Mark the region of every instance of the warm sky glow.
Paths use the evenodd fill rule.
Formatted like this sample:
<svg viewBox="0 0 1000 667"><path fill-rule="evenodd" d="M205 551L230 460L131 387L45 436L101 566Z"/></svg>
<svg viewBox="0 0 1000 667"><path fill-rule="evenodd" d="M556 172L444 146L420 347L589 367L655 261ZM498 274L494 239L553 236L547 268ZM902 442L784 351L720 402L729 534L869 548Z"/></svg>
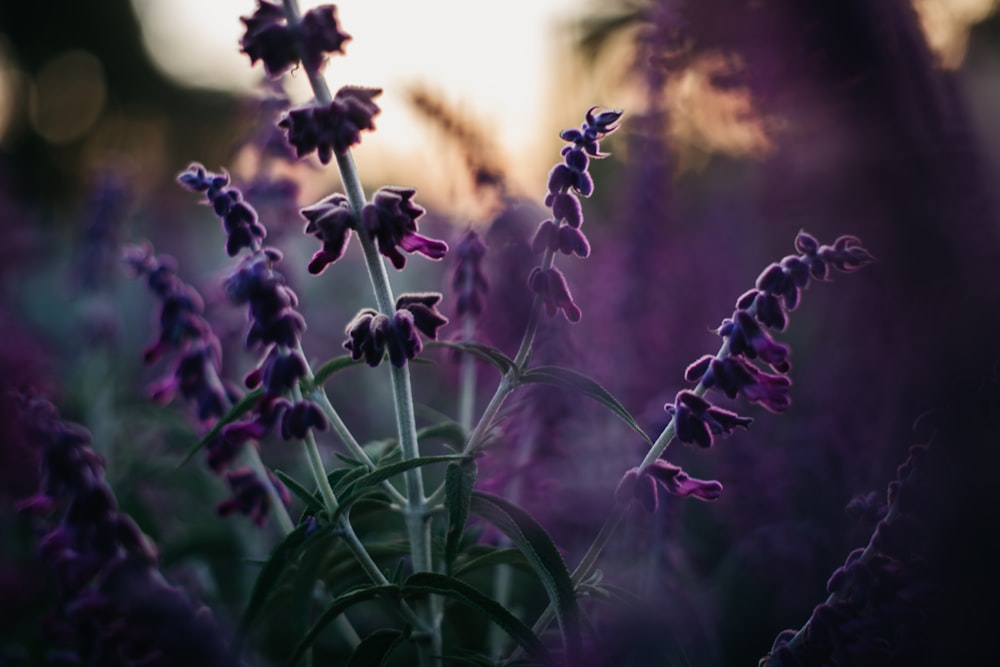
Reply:
<svg viewBox="0 0 1000 667"><path fill-rule="evenodd" d="M347 83L384 88L377 131L355 152L361 167L370 156L391 154L396 162L418 157L434 146L433 135L409 108L404 97L406 87L420 83L466 113L489 124L495 131L498 145L508 155L534 151L547 127L538 125L539 112L552 98L545 93L553 70L548 64L558 51L552 44L558 21L568 18L572 0L508 0L499 4L461 0L346 0L337 3L339 23L353 38L346 46L347 55L331 58L324 74L333 90ZM171 76L192 85L251 91L263 75L260 64L251 69L248 58L237 51L243 26L238 17L251 14L257 3L253 0L133 0L141 20L146 42L157 63ZM309 95L305 77L293 73L290 93L300 101ZM303 11L322 2L302 2Z"/></svg>

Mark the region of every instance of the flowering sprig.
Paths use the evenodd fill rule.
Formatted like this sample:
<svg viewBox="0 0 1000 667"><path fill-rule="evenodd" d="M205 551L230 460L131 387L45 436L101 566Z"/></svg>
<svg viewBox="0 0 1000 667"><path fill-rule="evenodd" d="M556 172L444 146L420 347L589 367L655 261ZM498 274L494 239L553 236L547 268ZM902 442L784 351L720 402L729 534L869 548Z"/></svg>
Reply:
<svg viewBox="0 0 1000 667"><path fill-rule="evenodd" d="M381 94L381 89L346 86L338 90L329 104L323 105L312 103L291 110L278 122L278 126L287 131L288 142L295 148L297 157L301 158L315 151L322 165L328 164L334 154L343 154L352 146L360 143L362 131L375 129L374 118L381 111L373 100Z"/></svg>
<svg viewBox="0 0 1000 667"><path fill-rule="evenodd" d="M579 197L589 197L593 192L594 184L588 170L590 158L603 158L609 155L599 150L599 141L617 129L622 112L617 110L605 111L595 114L596 106L587 111L584 122L579 129L572 128L563 131L559 136L569 144L560 151L565 160L550 171L545 205L551 209L552 217L541 223L532 242L532 249L535 253L546 251L548 260L533 270L529 277L529 288L541 298L550 317L561 311L570 322L578 322L582 313L573 300L562 272L551 265L551 253L559 252L584 258L590 255L590 243L582 232L583 214Z"/></svg>
<svg viewBox="0 0 1000 667"><path fill-rule="evenodd" d="M796 236L795 247L801 254L788 256L766 268L756 280L755 288L743 294L737 301L733 315L725 319L716 332L725 340L717 355L705 355L685 369L685 379L696 384L695 390L679 392L675 403L664 406L672 418L639 467L626 472L626 478L647 474L674 437L682 442L707 447L713 445L713 435L728 435L737 427L747 428L751 420L713 405L703 397L706 392L713 388L731 398L741 397L778 414L790 407L789 347L775 341L765 329L783 330L787 324L789 312L798 306L802 290L806 289L812 279L826 280L831 270L847 273L860 269L875 260L854 236L841 236L831 245L822 245L808 233L802 231ZM631 491L644 507L656 507L648 498L650 483L619 485L618 500L627 501L625 490ZM762 370L757 363L765 363L773 372ZM702 499L713 499L719 495L708 497L692 494Z"/></svg>

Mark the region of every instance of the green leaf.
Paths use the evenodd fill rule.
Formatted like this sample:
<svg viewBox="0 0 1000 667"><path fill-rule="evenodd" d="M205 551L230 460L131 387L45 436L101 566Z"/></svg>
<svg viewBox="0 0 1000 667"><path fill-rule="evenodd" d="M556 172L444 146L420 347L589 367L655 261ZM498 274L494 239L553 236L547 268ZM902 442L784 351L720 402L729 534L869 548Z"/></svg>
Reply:
<svg viewBox="0 0 1000 667"><path fill-rule="evenodd" d="M388 657L397 645L409 636L409 632L392 629L378 629L363 639L353 652L345 667L381 667L386 664Z"/></svg>
<svg viewBox="0 0 1000 667"><path fill-rule="evenodd" d="M532 369L521 375L520 380L522 384L540 383L566 387L588 396L605 406L634 431L640 435L651 446L652 441L622 404L606 389L590 377L569 369L553 366L541 366Z"/></svg>
<svg viewBox="0 0 1000 667"><path fill-rule="evenodd" d="M414 593L433 593L457 600L484 613L523 647L528 654L544 663L548 663L550 659L548 650L531 629L500 604L471 586L457 579L442 574L429 572L418 572L409 577L403 587L403 596Z"/></svg>
<svg viewBox="0 0 1000 667"><path fill-rule="evenodd" d="M455 450L460 451L463 447L467 437L467 433L459 423L452 421L448 421L426 427L418 430L416 434L418 441L422 442L429 439L436 438L443 440Z"/></svg>
<svg viewBox="0 0 1000 667"><path fill-rule="evenodd" d="M440 341L430 341L425 344L425 347L443 347L469 353L479 357L492 364L503 374L505 374L515 367L514 361L497 348L483 344L468 342Z"/></svg>
<svg viewBox="0 0 1000 667"><path fill-rule="evenodd" d="M579 628L580 613L574 585L565 563L551 537L528 513L504 499L490 494L474 491L470 507L471 511L498 528L520 549L539 577L552 603L561 630L569 664L578 664L581 646Z"/></svg>
<svg viewBox="0 0 1000 667"><path fill-rule="evenodd" d="M450 572L452 564L458 552L461 539L468 517L472 494L477 475L477 466L475 461L451 462L446 468L445 485L445 506L448 511L448 527L445 554L446 569Z"/></svg>
<svg viewBox="0 0 1000 667"><path fill-rule="evenodd" d="M328 475L328 480L336 494L340 495L344 489L349 487L358 480L366 475L369 471L367 467L355 467L357 468L335 470ZM342 471L342 474L336 474Z"/></svg>
<svg viewBox="0 0 1000 667"><path fill-rule="evenodd" d="M340 504L333 518L335 520L350 507L350 505L364 494L373 491L375 485L408 470L436 463L467 459L470 457L463 455L440 455L436 456L419 457L405 461L401 461L377 468L359 478L347 487L341 499Z"/></svg>
<svg viewBox="0 0 1000 667"><path fill-rule="evenodd" d="M459 577L481 568L496 565L510 565L533 571L520 550L515 548L503 549L495 548L482 555L462 563L454 569L453 575Z"/></svg>
<svg viewBox="0 0 1000 667"><path fill-rule="evenodd" d="M362 360L353 360L350 355L346 355L333 358L327 361L317 369L312 380L312 386L315 388L321 387L333 374L341 370L364 363Z"/></svg>
<svg viewBox="0 0 1000 667"><path fill-rule="evenodd" d="M294 665L302 655L315 641L326 626L342 613L355 604L380 597L394 597L400 594L400 587L392 584L380 586L369 586L351 591L343 594L334 599L330 605L326 608L295 649L287 662L288 665Z"/></svg>
<svg viewBox="0 0 1000 667"><path fill-rule="evenodd" d="M275 470L276 477L286 485L290 491L306 504L308 510L315 514L321 513L324 509L322 502L316 494L310 492L296 480L289 475L280 470Z"/></svg>
<svg viewBox="0 0 1000 667"><path fill-rule="evenodd" d="M178 467L185 465L188 461L210 441L219 434L223 427L234 421L252 409L260 397L263 393L263 389L259 388L248 393L235 404L231 407L229 411L216 422L213 426L185 455Z"/></svg>
<svg viewBox="0 0 1000 667"><path fill-rule="evenodd" d="M270 594L273 590L288 568L294 561L303 545L311 538L315 538L321 531L308 535L307 531L312 527L304 524L297 527L283 538L274 549L257 577L252 590L249 601L241 619L240 626L240 634L245 634Z"/></svg>

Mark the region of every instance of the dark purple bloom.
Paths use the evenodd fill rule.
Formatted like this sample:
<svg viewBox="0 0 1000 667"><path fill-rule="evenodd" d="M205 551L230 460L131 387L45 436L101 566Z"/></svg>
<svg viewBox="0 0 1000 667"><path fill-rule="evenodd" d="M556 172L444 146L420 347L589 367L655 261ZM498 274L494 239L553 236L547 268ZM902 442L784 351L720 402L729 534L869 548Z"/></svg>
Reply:
<svg viewBox="0 0 1000 667"><path fill-rule="evenodd" d="M717 500L721 496L722 486L718 481L694 479L679 467L659 458L651 464L641 473L637 467L626 472L615 491L616 500L621 503L627 503L636 498L649 513L655 511L658 506L658 486L675 495L694 498L705 501Z"/></svg>
<svg viewBox="0 0 1000 667"><path fill-rule="evenodd" d="M424 214L425 210L411 201L416 189L391 186L379 188L373 197L372 202L364 207L361 213L361 219L368 233L376 240L380 253L389 258L396 270L405 267L405 257L398 251L401 249L409 253L418 252L431 259L442 259L448 250L447 244L442 241L427 238L417 233L416 220Z"/></svg>
<svg viewBox="0 0 1000 667"><path fill-rule="evenodd" d="M281 254L274 249L264 248L242 260L237 271L226 280L224 288L231 301L236 305L248 304L250 324L245 343L249 349L259 345L267 346L273 344L294 348L306 326L304 319L295 309L297 302L296 294L285 285L284 277L272 268L281 258Z"/></svg>
<svg viewBox="0 0 1000 667"><path fill-rule="evenodd" d="M563 274L556 268L543 269L536 267L529 276L529 288L542 299L549 316L553 316L561 309L569 322L578 322L581 317L581 312L573 300Z"/></svg>
<svg viewBox="0 0 1000 667"><path fill-rule="evenodd" d="M354 227L355 216L345 195L337 193L301 210L301 215L308 220L305 232L313 235L322 242L322 248L314 254L308 266L308 270L311 274L318 275L330 264L342 257L349 239L350 230Z"/></svg>
<svg viewBox="0 0 1000 667"><path fill-rule="evenodd" d="M271 350L259 368L260 376L265 393L272 396L282 395L290 391L301 378L305 377L307 370L307 364L298 352L285 351L279 346L275 346Z"/></svg>
<svg viewBox="0 0 1000 667"><path fill-rule="evenodd" d="M281 421L281 435L284 440L301 440L305 438L310 429L323 430L327 429L327 421L322 411L313 403L309 401L300 401L295 403L284 412Z"/></svg>
<svg viewBox="0 0 1000 667"><path fill-rule="evenodd" d="M297 156L302 157L316 150L320 162L327 165L334 154L343 154L352 146L360 142L361 130L375 130L373 119L381 111L373 100L381 94L381 89L347 86L339 89L329 106L320 106L314 103L291 110L279 121L278 126L287 131L289 143L295 147Z"/></svg>
<svg viewBox="0 0 1000 667"><path fill-rule="evenodd" d="M714 406L702 397L686 390L678 393L674 404L668 404L663 408L674 417L676 436L680 442L699 445L704 448L711 447L713 443L713 435L729 435L737 427L748 428L753 419L740 416L730 411Z"/></svg>
<svg viewBox="0 0 1000 667"><path fill-rule="evenodd" d="M730 354L737 356L743 356L749 359L759 358L776 370L783 373L787 372L791 366L787 363L788 347L773 340L748 311L744 310L736 310L732 319L726 319L718 330L719 335L729 338L730 348Z"/></svg>
<svg viewBox="0 0 1000 667"><path fill-rule="evenodd" d="M288 25L284 11L279 5L262 0L258 0L258 8L252 16L240 18L247 28L241 42L242 51L250 57L252 63L262 60L268 76L276 77L299 62L300 47L305 67L310 71L318 71L323 66L326 53L343 53L343 45L351 37L340 31L336 18L336 9L334 5L321 5L309 11L303 16L300 25L293 27Z"/></svg>
<svg viewBox="0 0 1000 667"><path fill-rule="evenodd" d="M364 309L358 313L346 327L345 332L349 338L343 345L346 349L350 351L354 360L364 359L369 366L375 367L380 364L385 354L386 342L390 325L389 318L372 309Z"/></svg>
<svg viewBox="0 0 1000 667"><path fill-rule="evenodd" d="M418 332L432 339L436 339L438 329L449 321L435 307L442 297L437 293L402 294L396 301L396 311L391 318L370 309L361 310L348 325L345 331L349 337L343 346L351 351L353 360L363 359L372 367L378 366L387 351L393 366L402 367L408 359L414 358L423 348Z"/></svg>
<svg viewBox="0 0 1000 667"><path fill-rule="evenodd" d="M449 321L435 308L442 298L440 293L411 293L399 296L395 304L397 311L405 310L411 314L416 329L434 341L437 337L437 330Z"/></svg>
<svg viewBox="0 0 1000 667"><path fill-rule="evenodd" d="M459 243L454 247L454 254L457 260L452 280L452 286L455 291L456 301L456 312L457 316L468 315L476 316L482 312L485 293L488 291L488 283L482 268L482 264L486 251L486 247L474 230L469 230Z"/></svg>
<svg viewBox="0 0 1000 667"><path fill-rule="evenodd" d="M251 468L241 468L226 472L227 482L233 496L219 504L216 509L220 516L225 516L237 512L247 515L258 525L263 525L271 506L270 496L262 481ZM272 474L268 472L269 481L278 492L279 496L286 507L291 507L291 498L289 492L281 482Z"/></svg>
<svg viewBox="0 0 1000 667"><path fill-rule="evenodd" d="M229 187L229 173L214 174L206 171L204 167L197 163L192 163L187 170L178 175L177 180L183 187L192 191L205 193L206 199L222 222L227 235L226 249L229 256L234 256L245 248L256 251L266 236L266 230L259 222L255 209L243 200L243 196L239 189Z"/></svg>

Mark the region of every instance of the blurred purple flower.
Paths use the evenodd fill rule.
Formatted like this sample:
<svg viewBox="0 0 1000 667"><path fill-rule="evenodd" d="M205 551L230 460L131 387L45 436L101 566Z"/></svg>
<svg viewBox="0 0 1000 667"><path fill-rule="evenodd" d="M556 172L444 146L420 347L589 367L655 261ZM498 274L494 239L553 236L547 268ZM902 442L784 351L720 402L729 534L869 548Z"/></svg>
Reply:
<svg viewBox="0 0 1000 667"><path fill-rule="evenodd" d="M263 525L269 512L271 503L269 494L263 483L251 468L241 468L226 472L226 478L233 496L217 506L217 511L222 517L237 512L247 515L258 525ZM283 484L272 474L268 470L268 479L278 492L279 496L286 507L291 507L291 498L290 494Z"/></svg>
<svg viewBox="0 0 1000 667"><path fill-rule="evenodd" d="M649 512L654 512L658 506L658 486L675 495L694 498L705 501L717 500L721 496L722 486L718 481L696 479L691 477L679 467L659 458L640 473L637 467L626 472L616 488L615 495L617 502L626 504L635 499Z"/></svg>
<svg viewBox="0 0 1000 667"><path fill-rule="evenodd" d="M536 267L529 276L529 288L541 298L549 316L553 316L561 309L569 322L578 322L581 317L581 312L573 300L562 272L555 267L547 269Z"/></svg>
<svg viewBox="0 0 1000 667"><path fill-rule="evenodd" d="M476 316L482 313L485 294L488 292L489 285L484 273L482 264L486 253L486 247L474 230L469 230L456 245L454 249L456 263L452 280L452 287L455 293L456 302L455 311L458 316L467 315Z"/></svg>
<svg viewBox="0 0 1000 667"><path fill-rule="evenodd" d="M201 164L193 163L185 171L178 175L177 180L179 184L191 191L204 193L207 201L222 221L227 237L226 249L229 256L236 256L244 247L256 252L266 235L266 230L259 222L255 209L243 200L243 196L240 190L234 187L227 187L229 183L229 175L224 171L220 174L208 173Z"/></svg>

